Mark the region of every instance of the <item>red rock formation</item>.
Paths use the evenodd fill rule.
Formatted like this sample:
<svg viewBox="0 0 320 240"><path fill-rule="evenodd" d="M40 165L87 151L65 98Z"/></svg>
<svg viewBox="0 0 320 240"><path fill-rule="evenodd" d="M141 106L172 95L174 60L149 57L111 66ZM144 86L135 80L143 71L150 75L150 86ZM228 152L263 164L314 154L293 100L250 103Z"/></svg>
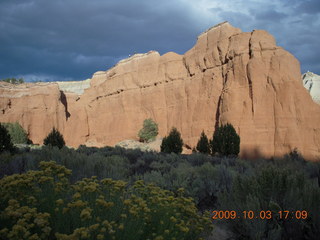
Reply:
<svg viewBox="0 0 320 240"><path fill-rule="evenodd" d="M181 132L185 143L191 147L195 146L202 129L211 137L216 125L229 122L234 125L241 138L241 151L242 155L257 153L266 156L280 156L296 148L308 159L320 158L320 106L314 103L301 82L299 62L289 53L276 45L274 38L266 32L259 30L243 34L240 29L234 28L228 23L222 23L201 34L195 46L183 55L170 52L162 56L153 51L146 54L139 54L121 61L114 67L105 72L96 72L91 80L91 86L81 95L59 92L57 84L36 85L23 90L7 86L0 87L0 110L4 110L0 115L0 121L18 121L29 131L33 141L40 143L54 125L63 133L68 145L75 146L82 144L101 146L115 144L125 139L135 139L144 119L152 117L159 125L159 134L164 137L174 125ZM23 92L22 96L18 98L18 92ZM7 106L11 100L11 109Z"/></svg>
<svg viewBox="0 0 320 240"><path fill-rule="evenodd" d="M66 119L65 107L60 99L64 95L59 89L57 84L40 83L34 84L29 83L25 84L13 85L8 83L0 82L0 122L19 122L28 133L31 140L35 143L42 143L44 138L51 130L53 126L55 126L63 130Z"/></svg>

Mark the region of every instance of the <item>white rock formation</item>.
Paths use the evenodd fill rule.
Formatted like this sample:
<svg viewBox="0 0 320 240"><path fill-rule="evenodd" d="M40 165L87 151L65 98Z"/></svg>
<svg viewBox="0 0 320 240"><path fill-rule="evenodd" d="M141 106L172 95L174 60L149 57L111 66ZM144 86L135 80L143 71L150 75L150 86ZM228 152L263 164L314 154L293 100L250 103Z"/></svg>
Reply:
<svg viewBox="0 0 320 240"><path fill-rule="evenodd" d="M56 82L58 85L60 90L61 90L64 92L70 92L75 93L79 95L83 94L84 90L90 87L90 83L91 79L86 79L88 80L78 81L66 81Z"/></svg>
<svg viewBox="0 0 320 240"><path fill-rule="evenodd" d="M314 102L320 104L320 76L311 72L308 71L308 72L302 75L303 86L308 90Z"/></svg>

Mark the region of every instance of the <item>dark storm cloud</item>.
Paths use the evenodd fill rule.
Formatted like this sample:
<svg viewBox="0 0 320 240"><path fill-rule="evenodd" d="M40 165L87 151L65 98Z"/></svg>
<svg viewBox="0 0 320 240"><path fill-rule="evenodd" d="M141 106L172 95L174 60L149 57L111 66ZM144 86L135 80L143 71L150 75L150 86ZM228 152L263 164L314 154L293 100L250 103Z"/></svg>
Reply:
<svg viewBox="0 0 320 240"><path fill-rule="evenodd" d="M89 77L94 71L107 69L113 65L121 58L137 52L146 52L155 49L162 53L172 50L182 53L193 45L196 32L192 19L188 18L182 6L165 1L160 2L147 0L143 1L98 1L75 0L67 1L44 1L40 0L34 1L6 1L0 3L0 49L1 55L0 74L1 78L17 75L31 74L52 75L61 78L70 78L81 79Z"/></svg>
<svg viewBox="0 0 320 240"><path fill-rule="evenodd" d="M297 10L303 13L307 13L312 14L320 13L320 1L318 0L303 0L305 1L301 1L299 5Z"/></svg>
<svg viewBox="0 0 320 240"><path fill-rule="evenodd" d="M90 77L95 71L107 69L130 54L147 52L151 50L157 50L162 54L169 51L173 51L182 54L194 45L197 35L209 27L227 19L235 26L247 31L254 29L265 29L275 36L279 45L290 51L301 61L303 71L309 70L320 73L319 61L314 57L320 55L318 40L320 36L319 1L282 0L264 1L249 1L226 0L217 6L220 1L203 0L198 2L190 0L141 0L137 1L129 0L58 0L54 1L32 0L5 0L0 2L0 78L15 76L27 76L31 79L42 78L51 80L82 79ZM214 7L207 7L210 14L205 14L206 7L214 3Z"/></svg>
<svg viewBox="0 0 320 240"><path fill-rule="evenodd" d="M285 14L272 9L268 10L264 10L260 12L258 12L254 14L255 18L260 19L258 20L262 20L269 21L271 18L274 21L279 21L287 17L287 15Z"/></svg>

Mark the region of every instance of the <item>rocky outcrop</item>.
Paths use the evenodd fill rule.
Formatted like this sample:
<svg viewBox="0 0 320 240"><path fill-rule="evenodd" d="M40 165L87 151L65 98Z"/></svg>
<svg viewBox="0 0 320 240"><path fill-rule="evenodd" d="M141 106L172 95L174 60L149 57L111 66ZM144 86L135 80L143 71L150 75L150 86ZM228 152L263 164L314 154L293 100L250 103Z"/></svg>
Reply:
<svg viewBox="0 0 320 240"><path fill-rule="evenodd" d="M142 151L155 151L160 152L160 147L162 142L162 138L159 138L151 142L147 143L140 142L136 140L125 140L118 143L115 145L117 146L128 149L139 149Z"/></svg>
<svg viewBox="0 0 320 240"><path fill-rule="evenodd" d="M84 93L84 90L90 87L90 83L91 79L86 79L88 80L78 81L60 81L56 82L58 85L60 90L64 92L76 93L76 94L80 95Z"/></svg>
<svg viewBox="0 0 320 240"><path fill-rule="evenodd" d="M0 122L19 122L29 134L29 138L35 143L42 143L45 136L49 133L53 126L63 129L66 121L66 110L65 106L61 101L61 99L64 94L59 89L58 84L38 83L29 83L16 85L0 82Z"/></svg>
<svg viewBox="0 0 320 240"><path fill-rule="evenodd" d="M304 87L308 90L314 102L315 102L318 104L320 104L320 76L311 72L308 71L308 72L302 75L302 79Z"/></svg>
<svg viewBox="0 0 320 240"><path fill-rule="evenodd" d="M299 63L295 57L276 45L274 38L267 31L257 30L250 33L245 33L226 22L209 29L200 35L195 46L183 55L170 52L161 56L154 50L146 54L140 54L121 61L111 69L94 73L90 83L90 88L85 89L83 94L61 92L54 83L43 86L35 86L30 90L25 89L31 96L16 98L20 90L16 88L0 87L0 110L5 110L0 117L0 121L19 121L31 134L32 141L40 142L54 125L62 132L68 145L75 146L82 144L98 146L113 145L125 139L137 139L137 134L145 118L153 118L159 125L159 135L164 137L174 125L180 131L187 146L191 148L195 146L202 130L211 137L216 126L229 122L234 125L241 138L241 155L281 156L297 147L306 158L319 159L320 145L320 106L314 103L301 83L301 76ZM39 95L31 94L42 87L53 90ZM37 112L33 109L34 100L41 106L41 111ZM8 110L8 101L11 101L11 109ZM43 127L42 131L36 130Z"/></svg>

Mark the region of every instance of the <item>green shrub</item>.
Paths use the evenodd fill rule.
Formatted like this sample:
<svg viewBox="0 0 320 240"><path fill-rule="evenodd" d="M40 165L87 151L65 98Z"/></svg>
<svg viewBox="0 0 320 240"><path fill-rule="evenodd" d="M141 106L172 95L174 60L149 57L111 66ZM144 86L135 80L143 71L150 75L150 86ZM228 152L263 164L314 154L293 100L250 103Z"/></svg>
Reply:
<svg viewBox="0 0 320 240"><path fill-rule="evenodd" d="M132 161L131 166L131 173L140 175L152 170L152 168L150 165L154 162L158 162L158 157L156 154L149 152L144 153L144 154L137 158L136 162L133 163Z"/></svg>
<svg viewBox="0 0 320 240"><path fill-rule="evenodd" d="M148 142L154 140L155 138L158 134L158 126L156 122L154 122L150 117L149 119L145 119L143 123L143 128L139 131L138 135L141 141Z"/></svg>
<svg viewBox="0 0 320 240"><path fill-rule="evenodd" d="M197 148L196 146L197 151L201 153L208 154L210 153L210 150L209 141L205 133L204 132L203 130L200 137L200 138L197 144Z"/></svg>
<svg viewBox="0 0 320 240"><path fill-rule="evenodd" d="M210 161L212 157L210 155L206 155L195 152L196 153L194 153L187 155L186 156L186 160L193 166L200 166L204 164L205 162L209 162Z"/></svg>
<svg viewBox="0 0 320 240"><path fill-rule="evenodd" d="M175 128L172 128L172 129L169 134L168 137L164 137L162 141L161 148L161 152L170 153L176 153L178 154L182 152L183 142L180 132Z"/></svg>
<svg viewBox="0 0 320 240"><path fill-rule="evenodd" d="M24 79L22 78L17 79L15 78L8 78L0 80L1 81L7 82L13 84L20 84L24 83Z"/></svg>
<svg viewBox="0 0 320 240"><path fill-rule="evenodd" d="M183 190L179 189L176 194L152 185L147 185L140 181L136 181L132 186L123 181L117 181L110 179L103 179L99 181L96 177L86 178L73 184L68 181L71 171L51 161L52 162L40 162L41 171L30 171L24 174L8 176L0 180L0 213L0 239L129 239L183 239L190 240L199 239L206 232L211 230L212 226L209 215L200 215L191 199L184 197Z"/></svg>
<svg viewBox="0 0 320 240"><path fill-rule="evenodd" d="M12 142L11 143L11 138L9 133L7 129L4 125L0 124L0 153L4 151L13 151L14 148Z"/></svg>
<svg viewBox="0 0 320 240"><path fill-rule="evenodd" d="M18 122L14 122L16 123L5 123L3 124L7 129L11 137L12 143L15 144L27 144L29 140L28 139L28 135L27 133Z"/></svg>
<svg viewBox="0 0 320 240"><path fill-rule="evenodd" d="M55 146L61 149L64 145L65 147L65 142L62 135L59 131L54 128L52 130L44 140L44 145L48 145Z"/></svg>
<svg viewBox="0 0 320 240"><path fill-rule="evenodd" d="M320 217L319 215L320 207L319 203L320 199L320 188L311 181L305 177L305 173L283 169L278 169L274 167L268 167L259 170L258 174L254 176L244 176L240 175L233 181L233 185L231 191L226 191L219 197L220 207L221 210L231 210L236 211L240 219L237 218L231 221L226 222L232 229L236 233L244 239L317 239L320 233ZM260 211L271 211L272 215L271 219L259 219ZM303 211L307 211L308 215L306 219L300 218L299 220L295 215L296 211ZM243 215L243 211L253 211L255 215L253 219L244 219ZM280 219L279 211L290 211L289 217L285 219L284 213Z"/></svg>
<svg viewBox="0 0 320 240"><path fill-rule="evenodd" d="M240 138L239 136L232 125L228 123L229 124L223 125L221 126L216 129L213 135L213 139L210 141L211 149L212 154L218 153L225 156L232 155L238 155L240 151Z"/></svg>

